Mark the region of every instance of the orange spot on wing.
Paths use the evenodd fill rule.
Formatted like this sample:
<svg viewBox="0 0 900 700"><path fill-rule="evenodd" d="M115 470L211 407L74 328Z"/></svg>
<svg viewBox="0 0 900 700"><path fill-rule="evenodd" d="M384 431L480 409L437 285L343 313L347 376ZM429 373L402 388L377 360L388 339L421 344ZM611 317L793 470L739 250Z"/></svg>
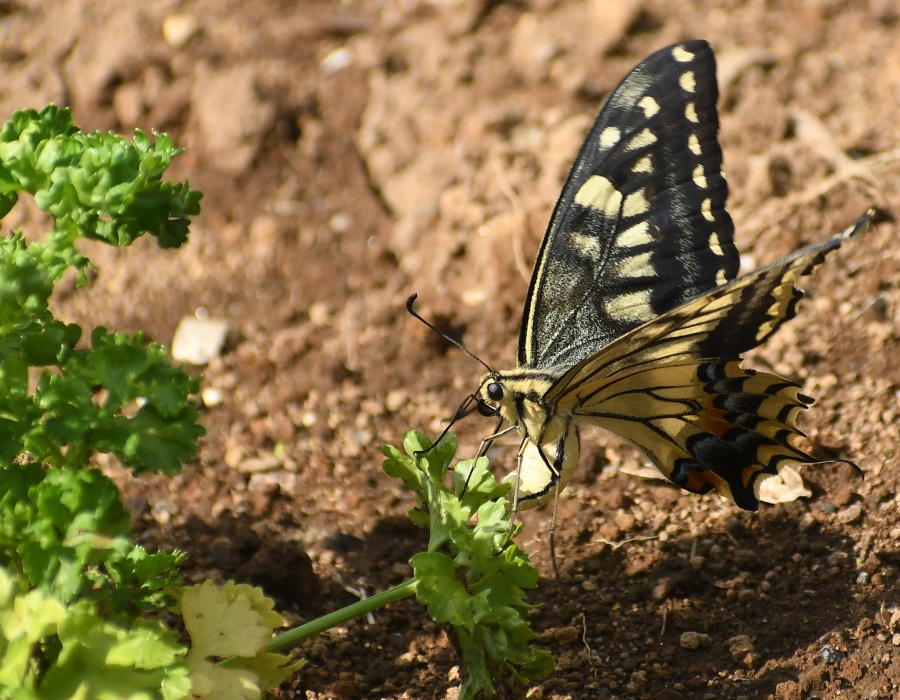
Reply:
<svg viewBox="0 0 900 700"><path fill-rule="evenodd" d="M735 427L733 423L726 419L726 411L717 408L707 407L697 417L696 425L705 431L715 435L721 437L729 430Z"/></svg>

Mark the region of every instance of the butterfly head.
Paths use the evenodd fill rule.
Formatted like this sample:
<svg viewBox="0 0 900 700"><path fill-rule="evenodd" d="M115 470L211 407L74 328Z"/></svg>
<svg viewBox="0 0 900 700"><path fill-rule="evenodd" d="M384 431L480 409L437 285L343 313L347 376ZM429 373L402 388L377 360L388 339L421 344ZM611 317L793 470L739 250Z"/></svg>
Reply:
<svg viewBox="0 0 900 700"><path fill-rule="evenodd" d="M474 395L479 413L486 416L500 416L508 423L522 427L535 423L535 432L540 432L539 426L547 419L548 407L544 405L543 396L553 381L543 374L522 368L505 372L492 371L483 375L478 391Z"/></svg>
<svg viewBox="0 0 900 700"><path fill-rule="evenodd" d="M504 385L499 373L492 371L483 376L478 390L474 396L477 405L477 409L480 414L487 417L495 417L503 413L504 402L508 400L508 392L504 389Z"/></svg>

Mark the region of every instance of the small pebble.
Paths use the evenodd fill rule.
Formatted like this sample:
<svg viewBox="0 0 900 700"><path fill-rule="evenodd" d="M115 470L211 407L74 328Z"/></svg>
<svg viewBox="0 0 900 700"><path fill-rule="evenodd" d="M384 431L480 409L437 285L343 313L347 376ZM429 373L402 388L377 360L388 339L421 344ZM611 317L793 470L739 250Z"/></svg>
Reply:
<svg viewBox="0 0 900 700"><path fill-rule="evenodd" d="M862 517L863 511L863 505L861 502L857 502L842 510L838 513L837 518L838 522L842 524L851 524L856 522Z"/></svg>
<svg viewBox="0 0 900 700"><path fill-rule="evenodd" d="M754 646L750 637L746 635L739 635L729 639L726 643L732 656L736 661L741 659L746 655L754 651Z"/></svg>
<svg viewBox="0 0 900 700"><path fill-rule="evenodd" d="M193 15L185 14L175 14L166 18L163 23L162 30L163 36L167 43L174 48L181 48L188 44L197 34L200 28L198 20Z"/></svg>
<svg viewBox="0 0 900 700"><path fill-rule="evenodd" d="M279 469L282 465L282 461L273 455L266 455L258 457L246 459L239 463L237 469L243 473L257 473L273 471Z"/></svg>
<svg viewBox="0 0 900 700"><path fill-rule="evenodd" d="M689 631L681 634L679 641L680 646L686 649L695 650L701 647L709 647L711 643L711 639L707 634Z"/></svg>
<svg viewBox="0 0 900 700"><path fill-rule="evenodd" d="M181 319L173 337L171 351L172 357L177 361L197 365L207 364L210 360L220 354L225 341L228 329L228 321L188 316Z"/></svg>
<svg viewBox="0 0 900 700"><path fill-rule="evenodd" d="M401 390L391 390L385 398L385 407L389 412L394 413L400 410L407 403L407 396L405 392Z"/></svg>
<svg viewBox="0 0 900 700"><path fill-rule="evenodd" d="M346 233L350 228L351 222L349 216L344 213L338 213L331 217L328 223L330 228L337 233Z"/></svg>
<svg viewBox="0 0 900 700"><path fill-rule="evenodd" d="M221 391L212 387L207 387L202 390L201 395L201 399L204 406L211 407L215 407L221 405L224 398Z"/></svg>
<svg viewBox="0 0 900 700"><path fill-rule="evenodd" d="M151 510L152 516L156 522L163 526L167 525L171 519L171 508L169 502L165 500L161 500L154 504Z"/></svg>
<svg viewBox="0 0 900 700"><path fill-rule="evenodd" d="M352 51L345 47L341 47L332 51L321 60L320 65L324 73L329 74L333 74L345 69L352 65L354 59Z"/></svg>
<svg viewBox="0 0 900 700"><path fill-rule="evenodd" d="M828 555L827 561L830 566L839 566L849 560L849 553L841 551L836 551Z"/></svg>
<svg viewBox="0 0 900 700"><path fill-rule="evenodd" d="M844 654L837 650L831 645L824 645L820 650L822 657L826 664L832 665L837 663L844 658Z"/></svg>

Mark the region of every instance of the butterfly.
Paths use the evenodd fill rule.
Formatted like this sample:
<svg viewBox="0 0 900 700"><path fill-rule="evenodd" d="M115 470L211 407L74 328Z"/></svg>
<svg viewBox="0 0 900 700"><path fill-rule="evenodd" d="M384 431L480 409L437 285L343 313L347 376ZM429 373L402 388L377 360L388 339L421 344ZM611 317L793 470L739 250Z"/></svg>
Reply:
<svg viewBox="0 0 900 700"><path fill-rule="evenodd" d="M760 485L788 462L811 464L824 462L799 446L798 415L813 402L795 383L772 374L741 367L741 354L767 340L795 311L803 292L794 287L799 278L812 272L829 253L866 228L871 211L843 232L739 278L739 256L733 240L733 222L725 207L728 192L718 140L717 90L714 53L706 42L698 39L663 48L639 63L609 96L579 152L553 212L536 261L522 317L516 369L486 372L473 399L482 414L501 418L498 431L483 443L481 452L498 436L517 429L522 438L517 470L510 475L517 509L542 505L559 494L573 476L579 461L578 425L596 425L623 436L641 448L668 479L681 488L700 494L714 490L746 510L758 509Z"/></svg>

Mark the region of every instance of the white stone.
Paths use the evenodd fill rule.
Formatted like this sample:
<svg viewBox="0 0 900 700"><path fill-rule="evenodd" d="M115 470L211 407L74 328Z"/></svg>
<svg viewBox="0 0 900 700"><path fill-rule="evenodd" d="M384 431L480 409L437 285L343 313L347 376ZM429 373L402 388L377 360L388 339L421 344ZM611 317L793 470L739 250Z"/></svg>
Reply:
<svg viewBox="0 0 900 700"><path fill-rule="evenodd" d="M212 319L201 319L194 317L184 317L180 322L174 336L171 349L173 358L177 361L197 365L203 365L207 363L214 357L219 355L224 344L228 328L228 321Z"/></svg>

